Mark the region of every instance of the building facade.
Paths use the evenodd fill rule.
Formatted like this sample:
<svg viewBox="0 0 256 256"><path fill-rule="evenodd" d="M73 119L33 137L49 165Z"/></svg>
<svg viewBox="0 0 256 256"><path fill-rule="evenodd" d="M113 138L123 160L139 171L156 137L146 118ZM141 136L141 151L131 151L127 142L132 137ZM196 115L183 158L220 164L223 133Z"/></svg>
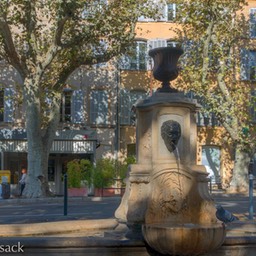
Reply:
<svg viewBox="0 0 256 256"><path fill-rule="evenodd" d="M124 56L120 59L90 67L82 66L69 78L63 91L60 124L50 154L48 170L48 176L50 187L55 194L63 194L63 185L62 181L67 162L73 159L84 158L94 161L109 153L114 155L120 151L128 155L136 155L136 134L135 127L136 119L133 106L138 99L147 97L160 85L151 77L152 61L147 54L149 50L157 47L170 46L175 46L174 35L170 29L175 26L174 19L178 11L176 3L168 3L162 6L162 19L155 21L142 17L138 19L136 40L130 55ZM22 103L19 99L15 84L21 81L16 71L2 61L0 65L0 114L0 128L1 170L11 170L11 184L17 184L20 177L21 166L27 166L27 145ZM206 115L200 112L197 116L198 131L197 158L198 164L204 164L215 182L224 185L229 184L233 162L233 151L231 146L222 142L221 138L224 130L217 121L214 115ZM256 12L256 1L248 1L248 5L244 11L250 16L252 38L256 36L256 16L252 15ZM256 64L256 50L250 50L250 61L246 63L246 76L253 80Z"/></svg>

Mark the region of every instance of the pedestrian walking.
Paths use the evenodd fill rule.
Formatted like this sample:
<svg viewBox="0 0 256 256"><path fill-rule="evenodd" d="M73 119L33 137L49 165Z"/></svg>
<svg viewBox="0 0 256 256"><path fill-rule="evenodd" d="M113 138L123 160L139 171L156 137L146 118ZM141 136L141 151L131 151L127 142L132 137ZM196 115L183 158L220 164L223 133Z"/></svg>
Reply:
<svg viewBox="0 0 256 256"><path fill-rule="evenodd" d="M20 191L20 195L21 197L26 184L26 180L27 172L26 168L23 167L21 171L22 172L22 176L19 182L21 187Z"/></svg>

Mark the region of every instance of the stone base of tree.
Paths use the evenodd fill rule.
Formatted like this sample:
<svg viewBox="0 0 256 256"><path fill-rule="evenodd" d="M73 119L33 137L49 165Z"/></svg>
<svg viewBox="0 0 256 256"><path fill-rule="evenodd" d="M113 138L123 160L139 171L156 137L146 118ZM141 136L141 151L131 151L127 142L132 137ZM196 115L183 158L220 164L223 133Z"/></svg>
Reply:
<svg viewBox="0 0 256 256"><path fill-rule="evenodd" d="M71 197L87 196L88 194L88 189L86 188L68 188L68 196Z"/></svg>
<svg viewBox="0 0 256 256"><path fill-rule="evenodd" d="M243 194L248 195L249 191L249 186L247 187L239 187L231 186L229 187L224 191L228 194Z"/></svg>

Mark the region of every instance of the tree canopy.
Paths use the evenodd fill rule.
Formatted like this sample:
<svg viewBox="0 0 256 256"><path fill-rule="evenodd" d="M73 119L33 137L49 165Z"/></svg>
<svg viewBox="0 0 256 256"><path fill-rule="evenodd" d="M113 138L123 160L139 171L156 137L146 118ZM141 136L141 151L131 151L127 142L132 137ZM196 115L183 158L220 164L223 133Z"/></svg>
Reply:
<svg viewBox="0 0 256 256"><path fill-rule="evenodd" d="M152 8L150 1L142 0L138 1L134 0L53 0L0 0L1 5L0 14L0 58L4 60L18 71L22 81L20 88L26 115L26 125L28 144L28 175L25 193L28 197L36 197L46 194L41 185L47 183L47 167L49 151L59 122L61 92L68 77L81 65L91 65L107 61L125 51L135 37L137 17L143 16L154 17L156 8Z"/></svg>
<svg viewBox="0 0 256 256"><path fill-rule="evenodd" d="M243 49L249 49L253 44L250 35L248 16L243 12L247 2L243 0L222 1L210 0L206 1L194 0L177 1L178 15L177 20L178 26L175 30L178 36L178 40L182 41L185 53L182 59L182 67L180 79L177 84L184 90L194 92L204 105L206 111L214 113L226 131L236 150L235 168L234 166L232 185L238 190L247 189L247 183L248 165L251 157L255 150L255 133L252 121L251 111L254 100L251 95L252 89L252 83L243 77L245 58L243 54Z"/></svg>

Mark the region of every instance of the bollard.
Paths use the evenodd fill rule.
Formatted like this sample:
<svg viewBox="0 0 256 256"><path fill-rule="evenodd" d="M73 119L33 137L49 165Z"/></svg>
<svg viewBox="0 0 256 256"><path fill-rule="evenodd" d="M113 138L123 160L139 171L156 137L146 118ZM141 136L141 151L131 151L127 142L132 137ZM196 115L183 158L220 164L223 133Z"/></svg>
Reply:
<svg viewBox="0 0 256 256"><path fill-rule="evenodd" d="M9 199L10 197L10 184L6 182L3 182L2 185L2 195L1 195L3 199Z"/></svg>
<svg viewBox="0 0 256 256"><path fill-rule="evenodd" d="M210 192L212 195L212 177L210 177Z"/></svg>
<svg viewBox="0 0 256 256"><path fill-rule="evenodd" d="M67 216L67 210L68 202L67 198L68 200L68 196L67 181L67 174L64 174L64 216Z"/></svg>
<svg viewBox="0 0 256 256"><path fill-rule="evenodd" d="M253 208L253 178L254 180L253 174L249 174L249 219L252 220L253 220L254 209Z"/></svg>

